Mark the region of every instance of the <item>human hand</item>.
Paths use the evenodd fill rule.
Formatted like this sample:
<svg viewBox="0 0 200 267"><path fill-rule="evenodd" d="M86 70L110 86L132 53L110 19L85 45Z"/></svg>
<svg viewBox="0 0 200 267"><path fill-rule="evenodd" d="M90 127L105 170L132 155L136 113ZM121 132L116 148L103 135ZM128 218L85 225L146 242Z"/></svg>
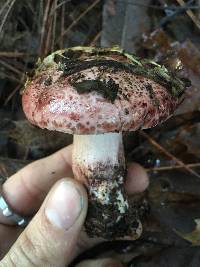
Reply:
<svg viewBox="0 0 200 267"><path fill-rule="evenodd" d="M25 216L31 216L35 214L33 218L25 229L15 226L11 226L7 218L0 214L0 260L0 267L18 266L22 267L41 266L51 266L58 267L67 266L78 254L101 240L89 238L82 230L87 210L87 195L83 186L71 178L60 179L63 177L73 177L71 166L71 157L72 145L65 148L50 156L30 164L9 178L3 186L2 190L5 198L14 211ZM130 164L125 187L128 194L144 191L148 185L148 178L144 169L137 164ZM102 267L111 266L115 267L122 266L120 263L112 259L105 259L101 260L82 262L78 267L87 267L91 266Z"/></svg>

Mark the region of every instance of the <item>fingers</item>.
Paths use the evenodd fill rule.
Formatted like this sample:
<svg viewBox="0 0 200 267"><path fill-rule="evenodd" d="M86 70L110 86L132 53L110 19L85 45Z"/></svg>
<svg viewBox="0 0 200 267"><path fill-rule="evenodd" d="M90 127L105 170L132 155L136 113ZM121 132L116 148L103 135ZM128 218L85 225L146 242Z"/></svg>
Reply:
<svg viewBox="0 0 200 267"><path fill-rule="evenodd" d="M34 214L39 208L45 197L52 186L52 185L62 177L72 176L71 160L72 145L65 148L50 156L30 164L9 178L3 186L3 194L6 200L12 209L16 212L20 214L25 216ZM128 175L125 187L128 194L131 194L141 192L145 190L149 183L147 175L144 169L139 165L135 163L129 165L128 171ZM10 223L0 212L0 222L10 224Z"/></svg>
<svg viewBox="0 0 200 267"><path fill-rule="evenodd" d="M131 163L128 168L127 177L125 185L125 189L128 195L134 194L135 193L139 193L145 191L149 184L149 179L147 173L144 168L140 165L136 163Z"/></svg>
<svg viewBox="0 0 200 267"><path fill-rule="evenodd" d="M68 146L52 155L43 159L34 162L19 171L8 179L3 186L3 193L5 198L12 208L17 212L21 214L28 215L33 214L40 206L46 195L52 186L56 181L62 177L72 177L71 160L71 156L72 146Z"/></svg>
<svg viewBox="0 0 200 267"><path fill-rule="evenodd" d="M77 239L79 238L80 231L84 222L87 210L87 197L84 188L73 180L63 179L57 182L48 195L40 209L33 219L1 262L1 266L18 266L22 267L39 266L50 266L63 267L70 263L77 252L75 248L76 248Z"/></svg>
<svg viewBox="0 0 200 267"><path fill-rule="evenodd" d="M106 259L91 260L87 260L82 262L75 266L76 267L95 267L93 266L98 267L123 267L123 266L119 261L112 259L108 258Z"/></svg>

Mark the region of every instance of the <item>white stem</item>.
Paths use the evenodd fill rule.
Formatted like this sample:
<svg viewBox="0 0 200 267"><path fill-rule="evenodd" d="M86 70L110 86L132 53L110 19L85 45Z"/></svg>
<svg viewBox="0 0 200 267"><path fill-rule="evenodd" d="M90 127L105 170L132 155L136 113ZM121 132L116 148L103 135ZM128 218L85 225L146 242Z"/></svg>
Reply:
<svg viewBox="0 0 200 267"><path fill-rule="evenodd" d="M122 133L106 133L108 134L90 135L74 135L74 140L72 162L73 171L76 179L80 180L86 184L88 188L90 201L94 203L95 206L99 205L99 210L109 206L109 210L100 215L106 219L111 218L113 214L105 214L108 213L115 213L114 220L120 220L123 214L127 212L128 204L124 192L124 185L125 165L124 152L122 138Z"/></svg>
<svg viewBox="0 0 200 267"><path fill-rule="evenodd" d="M124 165L125 163L124 157L124 153L122 139L122 133L108 133L107 134L91 135L74 135L73 159L73 163L77 163L75 167L73 164L75 175L81 179L81 173L77 173L77 169L76 166L78 165L84 166L85 170L89 176L89 172L94 171L98 165L108 166L109 165L113 166Z"/></svg>

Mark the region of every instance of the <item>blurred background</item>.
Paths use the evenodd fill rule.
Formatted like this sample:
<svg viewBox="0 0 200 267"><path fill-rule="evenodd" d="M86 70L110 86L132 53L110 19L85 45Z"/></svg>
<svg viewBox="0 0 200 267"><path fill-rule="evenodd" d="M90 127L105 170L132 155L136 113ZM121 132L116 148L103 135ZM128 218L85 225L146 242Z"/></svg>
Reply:
<svg viewBox="0 0 200 267"><path fill-rule="evenodd" d="M131 267L155 267L159 266L182 267L200 267L200 201L200 0L80 0L0 0L0 181L2 182L10 175L23 166L32 161L45 156L72 142L72 136L64 134L46 131L30 125L25 118L21 106L21 91L28 76L33 74L36 62L55 50L76 45L99 46L106 47L117 45L129 52L142 57L147 57L169 68L179 76L191 80L191 86L186 92L184 101L180 106L173 117L162 125L146 131L139 131L135 133L124 134L124 139L127 161L136 161L142 164L147 170L150 177L150 188L143 194L133 197L133 201L138 201L138 206L141 211L144 230L141 240L136 241L118 241L102 244L83 254L81 258L90 258L114 255Z"/></svg>

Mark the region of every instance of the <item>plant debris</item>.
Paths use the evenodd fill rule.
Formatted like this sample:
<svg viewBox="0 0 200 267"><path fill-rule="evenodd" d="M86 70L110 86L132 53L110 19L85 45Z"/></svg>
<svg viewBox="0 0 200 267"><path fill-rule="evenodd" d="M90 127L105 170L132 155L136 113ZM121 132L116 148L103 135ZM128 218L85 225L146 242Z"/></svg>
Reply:
<svg viewBox="0 0 200 267"><path fill-rule="evenodd" d="M96 56L91 46L109 46L118 45L121 49L137 55L134 59L137 72L141 75L141 67L138 63L138 57L146 58L164 67L156 73L161 81L168 79L165 68L179 77L184 84L191 80L191 85L184 96L185 100L172 118L162 125L147 131L148 138L144 135L137 133L130 133L124 134L125 151L129 161L136 161L140 163L147 169L150 179L150 185L147 191L132 197L134 203L138 203L136 209L143 214L143 224L144 232L142 238L136 241L115 241L100 244L81 255L77 260L99 257L116 256L129 267L140 266L156 267L164 265L172 267L199 267L199 251L200 239L199 222L200 214L199 210L200 200L200 166L200 125L200 50L199 19L200 9L198 1L168 0L151 1L117 0L94 1L90 0L82 1L78 0L64 1L60 0L44 1L25 0L21 1L10 0L6 1L0 0L0 177L1 183L13 173L30 162L50 154L62 147L71 143L71 139L59 133L44 132L37 128L29 125L22 112L20 91L23 87L25 80L33 75L37 61L41 62L49 54L57 50L75 46L86 46L91 47L91 60ZM77 90L84 93L88 90L96 90L112 102L115 98L118 88L110 81L74 81ZM69 49L63 53L64 57L72 67L70 71L74 70L77 59L84 55ZM43 82L47 87L52 81L50 77ZM109 94L109 86L114 86L114 95ZM148 71L148 63L143 62L144 66L143 71ZM62 66L63 74L66 70L64 59ZM57 57L57 61L62 61L63 57ZM142 207L150 207L144 211ZM160 149L155 144L155 140L159 145ZM101 57L107 57L105 52ZM147 88L150 94L152 88Z"/></svg>

